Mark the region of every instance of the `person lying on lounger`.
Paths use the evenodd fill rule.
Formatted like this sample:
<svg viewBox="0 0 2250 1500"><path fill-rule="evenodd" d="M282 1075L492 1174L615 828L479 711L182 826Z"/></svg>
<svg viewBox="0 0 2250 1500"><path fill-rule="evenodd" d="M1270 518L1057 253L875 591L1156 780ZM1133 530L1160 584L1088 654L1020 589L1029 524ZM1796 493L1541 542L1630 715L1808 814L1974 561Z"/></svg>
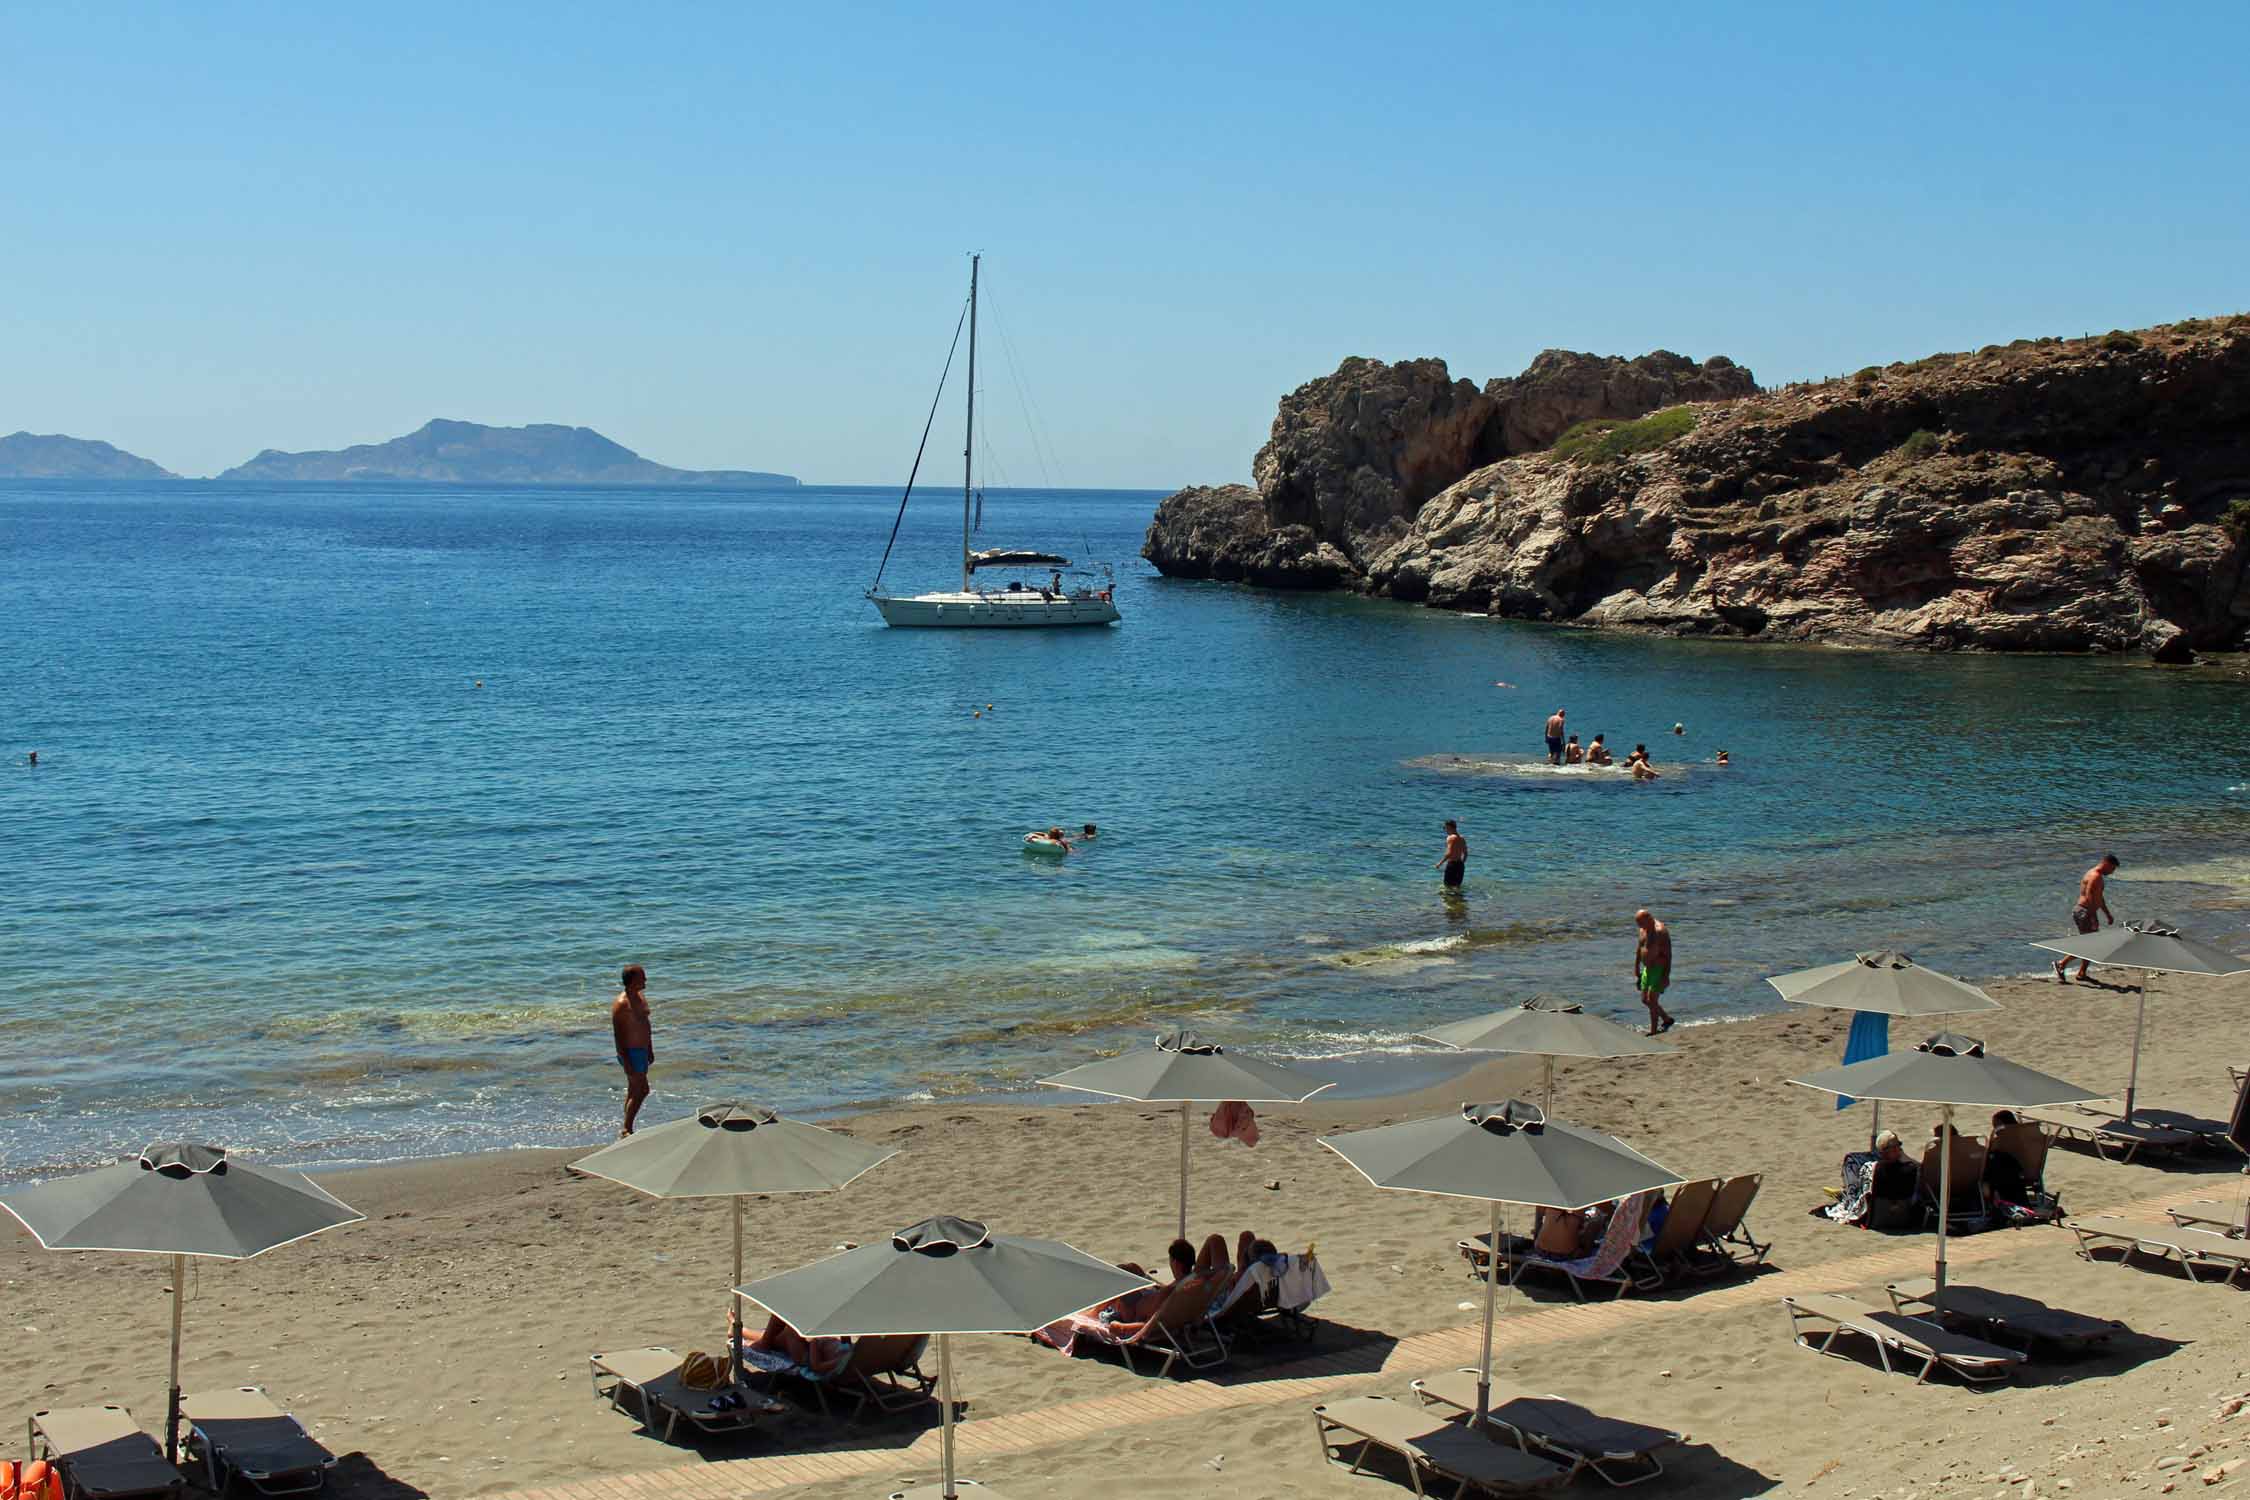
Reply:
<svg viewBox="0 0 2250 1500"><path fill-rule="evenodd" d="M1175 1240L1168 1252L1175 1278L1172 1285L1136 1295L1146 1299L1145 1310L1135 1309L1135 1316L1120 1315L1109 1320L1110 1331L1118 1340L1132 1339L1142 1333L1173 1290L1192 1280L1213 1280L1222 1287L1231 1282L1233 1273L1223 1236L1211 1233L1195 1256L1183 1265L1183 1256L1189 1248L1185 1240Z"/></svg>
<svg viewBox="0 0 2250 1500"><path fill-rule="evenodd" d="M771 1317L762 1333L744 1341L745 1356L752 1352L766 1354L812 1371L817 1376L825 1376L840 1367L849 1354L850 1340L824 1337L807 1340L777 1317Z"/></svg>

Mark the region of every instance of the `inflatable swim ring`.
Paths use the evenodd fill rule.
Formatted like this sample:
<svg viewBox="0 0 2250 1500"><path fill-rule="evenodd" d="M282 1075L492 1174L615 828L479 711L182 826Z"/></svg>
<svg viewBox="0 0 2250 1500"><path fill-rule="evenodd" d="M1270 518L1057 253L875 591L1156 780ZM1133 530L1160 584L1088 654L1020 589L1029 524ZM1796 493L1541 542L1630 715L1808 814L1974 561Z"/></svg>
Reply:
<svg viewBox="0 0 2250 1500"><path fill-rule="evenodd" d="M1060 858L1068 853L1067 847L1053 840L1043 833L1031 832L1024 835L1023 841L1025 853L1046 857Z"/></svg>

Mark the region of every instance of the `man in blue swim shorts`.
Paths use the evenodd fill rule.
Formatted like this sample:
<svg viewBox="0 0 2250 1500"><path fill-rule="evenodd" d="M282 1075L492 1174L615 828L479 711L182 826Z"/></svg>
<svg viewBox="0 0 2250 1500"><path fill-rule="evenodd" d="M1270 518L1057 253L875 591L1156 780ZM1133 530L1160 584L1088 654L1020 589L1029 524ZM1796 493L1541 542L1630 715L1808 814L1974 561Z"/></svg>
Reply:
<svg viewBox="0 0 2250 1500"><path fill-rule="evenodd" d="M646 971L640 964L630 964L622 970L623 989L612 1003L611 1015L617 1058L627 1078L627 1095L620 1138L632 1135L637 1115L649 1093L648 1071L654 1060L650 1017L645 993Z"/></svg>
<svg viewBox="0 0 2250 1500"><path fill-rule="evenodd" d="M1563 764L1566 713L1559 707L1546 722L1544 729L1549 762L1555 765Z"/></svg>

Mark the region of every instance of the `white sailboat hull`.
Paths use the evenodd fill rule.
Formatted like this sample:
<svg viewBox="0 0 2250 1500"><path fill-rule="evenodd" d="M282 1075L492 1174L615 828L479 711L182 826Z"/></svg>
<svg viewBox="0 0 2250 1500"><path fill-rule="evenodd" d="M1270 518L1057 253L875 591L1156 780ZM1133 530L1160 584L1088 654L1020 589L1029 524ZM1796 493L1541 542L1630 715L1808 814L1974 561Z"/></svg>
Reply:
<svg viewBox="0 0 2250 1500"><path fill-rule="evenodd" d="M888 625L895 627L930 628L1041 628L1108 625L1122 618L1113 601L1096 597L1045 598L1034 591L1012 591L935 593L913 596L868 596Z"/></svg>

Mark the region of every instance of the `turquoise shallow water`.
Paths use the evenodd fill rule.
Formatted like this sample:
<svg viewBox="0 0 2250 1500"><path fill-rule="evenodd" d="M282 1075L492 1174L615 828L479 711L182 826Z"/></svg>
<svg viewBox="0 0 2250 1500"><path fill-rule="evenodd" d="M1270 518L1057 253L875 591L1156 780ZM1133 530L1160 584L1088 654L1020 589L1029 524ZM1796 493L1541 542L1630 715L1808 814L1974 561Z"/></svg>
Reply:
<svg viewBox="0 0 2250 1500"><path fill-rule="evenodd" d="M603 1008L628 958L651 968L659 1116L731 1094L802 1108L882 1097L993 1092L1171 1021L1300 1056L1399 1046L1415 1028L1546 988L1629 1013L1630 912L1648 903L1677 929L1676 1011L1711 1019L1766 1006L1762 976L1881 945L1972 975L2031 967L2022 939L2060 930L2077 872L2106 846L2125 856L2118 914L2166 914L2223 943L2250 918L2250 710L2239 678L2092 660L1944 658L1650 641L1158 579L1134 556L1154 495L996 493L986 540L1066 546L1119 562L1121 628L1045 634L886 631L861 597L896 501L872 489L758 493L0 484L0 827L13 871L0 934L11 982L0 1024L0 1175L89 1160L177 1131L307 1159L354 1159L595 1138L618 1105ZM1559 703L1580 733L1648 743L1671 774L1653 787L1545 771L1539 723ZM891 583L943 585L958 517L940 498L910 515ZM1443 817L1458 816L1474 848L1466 901L1442 902L1433 869ZM1094 820L1105 838L1059 866L1018 852L1026 827Z"/></svg>

